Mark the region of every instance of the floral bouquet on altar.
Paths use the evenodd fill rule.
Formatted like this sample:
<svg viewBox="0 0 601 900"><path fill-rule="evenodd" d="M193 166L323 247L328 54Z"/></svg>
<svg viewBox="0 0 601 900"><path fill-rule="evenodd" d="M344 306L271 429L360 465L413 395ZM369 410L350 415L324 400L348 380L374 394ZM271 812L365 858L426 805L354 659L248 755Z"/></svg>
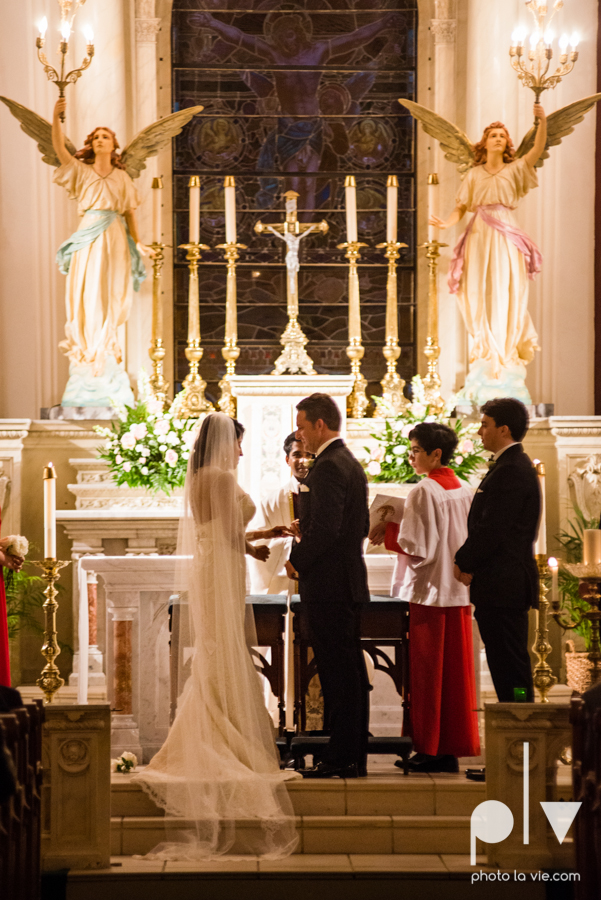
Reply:
<svg viewBox="0 0 601 900"><path fill-rule="evenodd" d="M168 494L175 488L183 486L189 457L200 424L198 419L179 419L177 399L168 410L163 410L162 404L153 396L146 373L142 370L139 377L139 389L140 399L131 407L117 407L119 422L110 428L96 427L95 430L106 438L106 445L99 453L99 457L105 460L118 485L125 484L132 488L143 487L155 492L162 491Z"/></svg>
<svg viewBox="0 0 601 900"><path fill-rule="evenodd" d="M412 402L402 414L385 420L385 428L383 434L371 434L377 443L377 448L371 449L366 447L369 457L364 464L369 480L378 483L415 483L420 481L423 476L417 475L409 463L408 454L410 447L409 435L413 428L421 422L439 422L454 429L458 437L458 444L449 466L459 478L468 481L470 476L485 465L484 449L476 434L479 428L479 423L463 424L460 419L452 420L451 416L456 400L451 397L440 416L429 415L422 378L418 375L412 379ZM383 411L384 401L380 398L375 398L376 407Z"/></svg>

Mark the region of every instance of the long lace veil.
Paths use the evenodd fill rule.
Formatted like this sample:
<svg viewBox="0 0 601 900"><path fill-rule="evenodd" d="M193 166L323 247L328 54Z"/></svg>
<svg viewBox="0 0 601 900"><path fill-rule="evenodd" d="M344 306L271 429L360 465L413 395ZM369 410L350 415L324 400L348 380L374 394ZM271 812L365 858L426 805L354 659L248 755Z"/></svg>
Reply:
<svg viewBox="0 0 601 900"><path fill-rule="evenodd" d="M158 858L191 859L230 854L276 857L292 853L297 843L294 814L284 781L288 777L279 767L271 721L264 704L261 685L245 640L245 529L249 500L236 482L238 447L233 421L227 416L217 412L205 418L190 457L184 490L184 511L180 523L175 586L180 601L173 606L172 653L172 677L178 677L177 712L165 744L136 780L166 812L167 840L151 853Z"/></svg>

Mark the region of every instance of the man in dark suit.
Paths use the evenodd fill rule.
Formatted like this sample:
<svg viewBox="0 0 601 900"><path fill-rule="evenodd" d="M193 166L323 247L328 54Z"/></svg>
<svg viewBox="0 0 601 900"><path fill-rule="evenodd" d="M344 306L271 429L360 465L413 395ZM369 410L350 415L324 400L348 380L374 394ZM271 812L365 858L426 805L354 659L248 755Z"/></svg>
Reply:
<svg viewBox="0 0 601 900"><path fill-rule="evenodd" d="M340 438L341 414L334 401L328 395L316 393L297 404L297 436L316 457L300 490L300 540L293 545L287 570L290 577L298 575L300 594L311 633L313 649L325 703L329 711L331 733L329 743L318 764L312 769L302 771L305 777L355 777L366 772L369 709L368 698L369 685L360 639L360 604L369 600L366 569L363 557L363 542L369 531L366 478L362 467Z"/></svg>
<svg viewBox="0 0 601 900"><path fill-rule="evenodd" d="M538 574L533 552L540 515L540 491L537 474L521 443L528 429L528 412L521 402L512 398L500 398L487 402L482 408L482 420L479 432L485 449L494 453L489 470L476 492L468 517L468 539L455 555L455 577L470 587L470 594L498 700L502 702L514 702L516 688L526 689L526 701L534 702L531 662L528 651L528 609L538 606Z"/></svg>

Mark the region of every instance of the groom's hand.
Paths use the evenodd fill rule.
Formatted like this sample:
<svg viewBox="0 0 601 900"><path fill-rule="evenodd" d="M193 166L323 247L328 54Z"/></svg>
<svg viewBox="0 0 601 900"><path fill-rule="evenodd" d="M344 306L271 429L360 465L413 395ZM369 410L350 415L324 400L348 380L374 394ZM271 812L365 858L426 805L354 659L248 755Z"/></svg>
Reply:
<svg viewBox="0 0 601 900"><path fill-rule="evenodd" d="M285 569L287 574L290 579L295 580L299 579L298 573L297 573L292 565L288 559L285 564Z"/></svg>
<svg viewBox="0 0 601 900"><path fill-rule="evenodd" d="M380 545L384 542L386 533L386 522L379 522L372 528L369 534L369 541L374 545Z"/></svg>

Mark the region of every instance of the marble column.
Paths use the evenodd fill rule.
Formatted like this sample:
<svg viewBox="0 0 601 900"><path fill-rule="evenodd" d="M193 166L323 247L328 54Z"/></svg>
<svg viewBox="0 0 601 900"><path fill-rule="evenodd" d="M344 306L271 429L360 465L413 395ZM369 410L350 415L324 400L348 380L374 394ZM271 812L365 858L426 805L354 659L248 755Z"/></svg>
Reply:
<svg viewBox="0 0 601 900"><path fill-rule="evenodd" d="M162 20L155 16L155 0L135 0L134 36L135 40L134 80L131 86L135 98L134 111L134 133L138 132L158 119L157 86L157 39ZM151 332L152 298L152 272L150 262L146 260L148 276L135 298L130 317L127 324L127 369L133 384L137 381L140 368L151 369L148 354ZM147 161L146 168L135 182L142 201L137 211L138 226L142 243L150 244L152 240L152 207L151 190L152 178L163 173L158 170L157 160L153 157Z"/></svg>
<svg viewBox="0 0 601 900"><path fill-rule="evenodd" d="M87 572L88 599L89 640L88 663L88 687L106 691L106 677L104 671L104 655L98 643L98 605L97 578L93 572ZM79 560L84 557L104 555L102 539L89 539L84 542L80 541L73 541L71 554L73 575L72 582L73 636L75 647L72 672L69 678L69 685L77 687L79 679L80 656L78 632L80 603L79 582L77 575Z"/></svg>
<svg viewBox="0 0 601 900"><path fill-rule="evenodd" d="M457 241L456 229L438 233L438 239L451 245L441 251L438 274L439 338L441 349L439 372L442 384L441 391L445 398L464 385L467 363L467 335L454 297L449 296L447 284L447 270L453 244ZM434 0L435 17L429 22L433 43L432 49L434 65L433 81L434 87L434 111L457 125L457 33L456 0ZM439 179L437 215L445 219L454 207L459 180L456 167L447 161L437 142L433 141L432 170L437 172Z"/></svg>
<svg viewBox="0 0 601 900"><path fill-rule="evenodd" d="M112 645L112 701L113 711L111 727L111 751L114 758L126 751L134 752L141 762L143 754L140 739L140 732L134 712L133 636L134 626L138 624L139 595L132 591L130 599L134 601L135 605L120 605L128 602L129 592L126 594L118 593L118 605L112 605L108 610L112 619L113 640ZM108 603L113 603L116 599L114 595Z"/></svg>

